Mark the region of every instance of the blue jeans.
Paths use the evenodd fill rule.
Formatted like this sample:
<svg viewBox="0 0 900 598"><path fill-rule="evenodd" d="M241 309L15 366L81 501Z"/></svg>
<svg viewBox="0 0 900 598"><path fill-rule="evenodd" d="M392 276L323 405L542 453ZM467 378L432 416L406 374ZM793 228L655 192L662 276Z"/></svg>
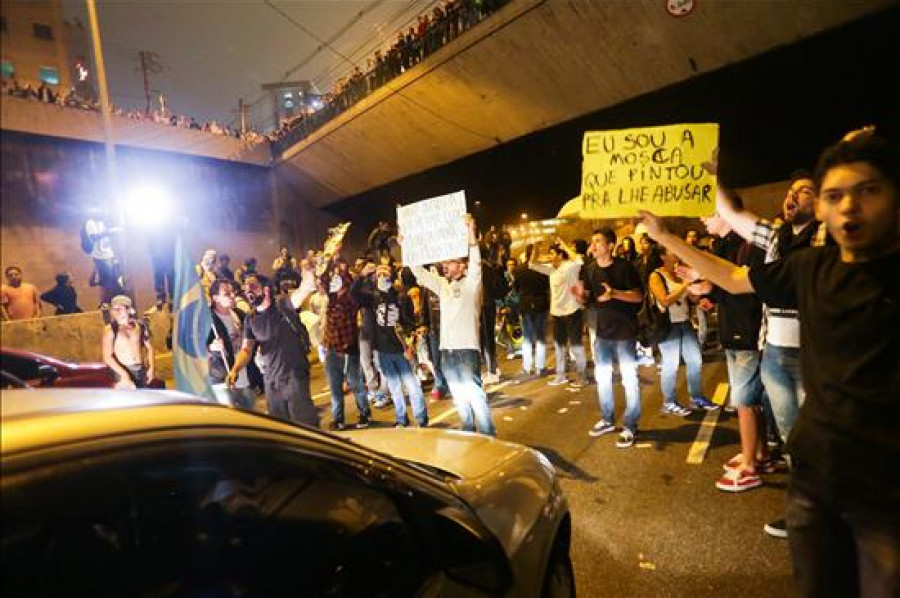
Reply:
<svg viewBox="0 0 900 598"><path fill-rule="evenodd" d="M566 316L553 316L552 322L555 348L556 370L556 379L566 378L566 346L571 352L575 364L577 377L584 377L586 369L586 357L582 339L583 333L583 310L580 309Z"/></svg>
<svg viewBox="0 0 900 598"><path fill-rule="evenodd" d="M804 397L800 367L800 350L796 348L779 347L771 344L766 344L763 350L761 365L761 378L770 402L777 428L782 440L786 442Z"/></svg>
<svg viewBox="0 0 900 598"><path fill-rule="evenodd" d="M634 339L626 340L613 340L596 337L593 351L595 358L595 378L597 383L600 407L603 419L610 423L614 423L613 364L614 354L618 363L626 398L626 407L624 415L624 426L633 431L637 431L641 412L641 394L637 370L636 355L636 343Z"/></svg>
<svg viewBox="0 0 900 598"><path fill-rule="evenodd" d="M423 427L428 425L428 414L421 386L410 365L402 353L386 353L379 351L376 353L380 369L386 379L396 411L396 421L405 425L409 424L404 396L404 386L409 397L415 419Z"/></svg>
<svg viewBox="0 0 900 598"><path fill-rule="evenodd" d="M344 423L344 398L343 385L345 378L351 391L354 394L358 411L359 417L368 419L370 415L370 410L366 396L361 372L360 357L358 353L339 353L332 349L327 349L325 364L325 369L331 396L331 408L333 421L337 423Z"/></svg>
<svg viewBox="0 0 900 598"><path fill-rule="evenodd" d="M736 350L726 349L725 353L727 364L730 389L730 403L732 407L750 407L763 405L763 388L760 373L760 364L761 356L759 351L753 350Z"/></svg>
<svg viewBox="0 0 900 598"><path fill-rule="evenodd" d="M546 366L546 331L548 316L548 311L537 313L522 313L522 322L523 339L522 346L522 357L523 369L526 373L530 373L533 367L537 370L544 370Z"/></svg>
<svg viewBox="0 0 900 598"><path fill-rule="evenodd" d="M594 360L596 365L595 345L598 322L598 310L593 306L589 306L584 309L584 322L588 332L589 340L589 346L591 353L591 359Z"/></svg>
<svg viewBox="0 0 900 598"><path fill-rule="evenodd" d="M693 330L690 322L673 323L668 338L658 344L661 355L662 366L661 377L661 388L665 403L676 403L676 378L682 357L686 365L688 390L691 398L695 399L703 397L701 386L701 379L702 357L697 337Z"/></svg>
<svg viewBox="0 0 900 598"><path fill-rule="evenodd" d="M435 372L434 390L438 391L443 395L449 394L449 389L446 378L443 373L441 359L441 353L439 349L439 337L437 331L429 329L427 336L429 351Z"/></svg>
<svg viewBox="0 0 900 598"><path fill-rule="evenodd" d="M476 425L480 433L496 437L496 431L488 403L487 396L483 389L480 371L480 352L475 349L464 349L460 350L441 350L443 370L453 397L454 404L459 414L463 431L476 431Z"/></svg>

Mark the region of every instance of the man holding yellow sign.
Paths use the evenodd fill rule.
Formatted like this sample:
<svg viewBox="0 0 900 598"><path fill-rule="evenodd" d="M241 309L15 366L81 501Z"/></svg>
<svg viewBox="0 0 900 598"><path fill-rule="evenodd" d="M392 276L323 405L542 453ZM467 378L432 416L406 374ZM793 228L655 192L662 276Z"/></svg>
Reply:
<svg viewBox="0 0 900 598"><path fill-rule="evenodd" d="M718 145L718 124L681 124L667 126L605 131L587 131L583 139L583 167L581 196L572 201L579 203L578 216L587 219L602 219L636 217L639 210L650 210L661 216L705 217L713 214L715 210L716 178L703 167Z"/></svg>

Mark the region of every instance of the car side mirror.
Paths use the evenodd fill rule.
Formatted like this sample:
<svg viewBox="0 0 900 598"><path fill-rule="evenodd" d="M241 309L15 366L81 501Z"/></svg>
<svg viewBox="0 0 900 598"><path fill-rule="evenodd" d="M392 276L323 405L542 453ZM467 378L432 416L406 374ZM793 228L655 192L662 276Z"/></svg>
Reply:
<svg viewBox="0 0 900 598"><path fill-rule="evenodd" d="M475 518L469 513L450 507L446 507L434 513L432 518L435 532L435 544L440 562L447 576L461 583L479 588L491 594L504 595L510 590L513 580L512 570L508 558L498 540Z"/></svg>
<svg viewBox="0 0 900 598"><path fill-rule="evenodd" d="M57 378L59 377L59 374L55 367L46 364L42 364L38 366L37 374L41 382L41 386L52 386Z"/></svg>

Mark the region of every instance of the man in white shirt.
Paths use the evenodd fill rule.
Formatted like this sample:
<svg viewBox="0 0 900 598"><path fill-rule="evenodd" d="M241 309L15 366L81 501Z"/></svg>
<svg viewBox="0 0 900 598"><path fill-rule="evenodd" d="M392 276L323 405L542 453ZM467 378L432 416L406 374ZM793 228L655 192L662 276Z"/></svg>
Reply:
<svg viewBox="0 0 900 598"><path fill-rule="evenodd" d="M550 265L535 262L538 252L537 245L528 267L549 277L551 299L550 304L550 314L553 320L553 330L556 358L556 374L548 385L562 385L568 382L565 369L567 344L575 359L576 371L576 380L571 384L578 389L587 385L586 376L586 358L582 340L583 316L582 306L576 293L580 286L579 278L581 263L577 261L571 261L565 249L558 245L553 245L549 248L550 256Z"/></svg>
<svg viewBox="0 0 900 598"><path fill-rule="evenodd" d="M90 244L90 254L94 262L95 268L96 284L101 288L100 299L103 304L109 303L112 297L124 293L124 281L119 270L119 265L114 252L111 240L111 233L121 232L121 228L107 226L102 214L91 216L83 225L83 232Z"/></svg>
<svg viewBox="0 0 900 598"><path fill-rule="evenodd" d="M442 262L443 278L421 266L414 266L410 269L420 284L438 295L441 309L440 332L441 366L465 431L478 431L485 435L496 436L496 431L481 378L480 368L479 320L481 296L481 258L474 221L468 214L466 218L469 231L469 247L468 266L461 258Z"/></svg>

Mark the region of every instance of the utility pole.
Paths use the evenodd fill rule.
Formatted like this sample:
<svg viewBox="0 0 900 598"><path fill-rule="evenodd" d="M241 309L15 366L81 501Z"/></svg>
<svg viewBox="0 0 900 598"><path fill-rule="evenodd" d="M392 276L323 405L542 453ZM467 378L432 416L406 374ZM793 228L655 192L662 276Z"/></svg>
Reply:
<svg viewBox="0 0 900 598"><path fill-rule="evenodd" d="M146 113L150 114L151 102L150 75L159 73L163 71L163 67L159 61L159 56L155 53L142 50L138 52L140 67L143 77L144 90L146 101Z"/></svg>
<svg viewBox="0 0 900 598"><path fill-rule="evenodd" d="M92 47L97 74L98 90L100 98L101 112L104 134L106 162L106 184L107 192L106 196L107 206L111 203L116 209L119 227L125 227L125 214L118 182L117 164L114 133L112 124L111 113L99 25L95 0L85 0L90 23ZM125 245L122 244L119 259L123 280L125 282L124 274L126 267Z"/></svg>

